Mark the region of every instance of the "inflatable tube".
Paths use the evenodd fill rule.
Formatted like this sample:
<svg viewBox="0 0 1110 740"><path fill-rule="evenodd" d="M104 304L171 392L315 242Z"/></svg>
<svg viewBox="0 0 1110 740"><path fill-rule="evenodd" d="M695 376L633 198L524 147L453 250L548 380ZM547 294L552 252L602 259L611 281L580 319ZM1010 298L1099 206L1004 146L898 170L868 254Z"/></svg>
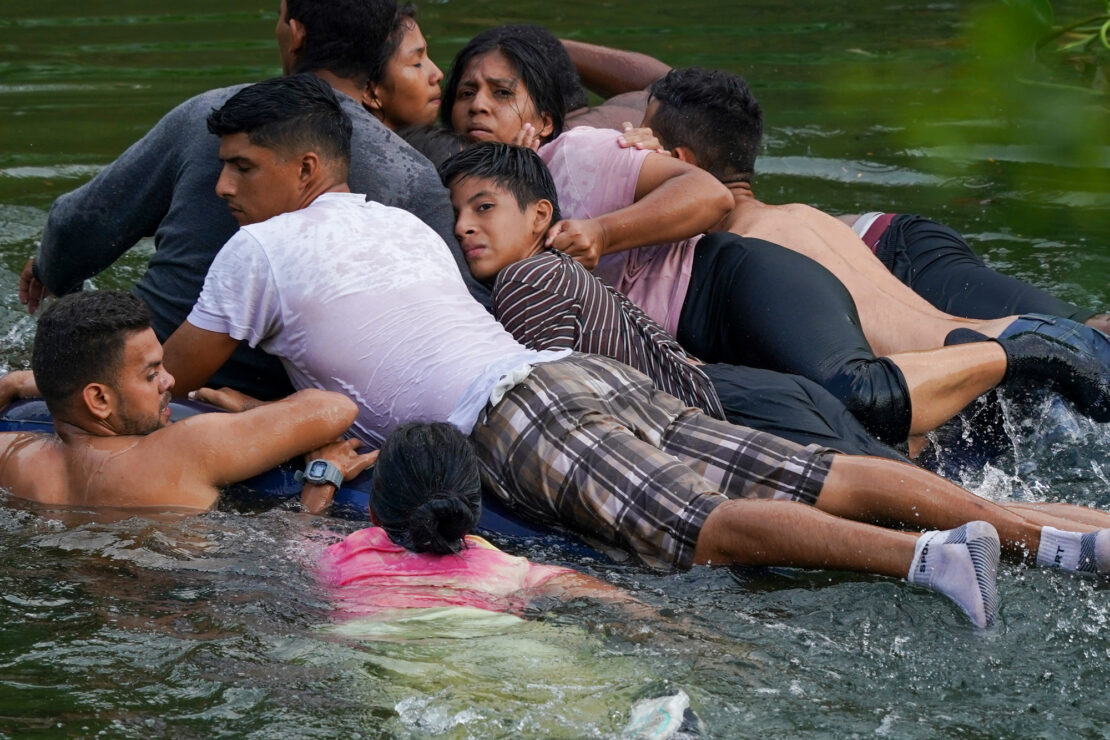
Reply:
<svg viewBox="0 0 1110 740"><path fill-rule="evenodd" d="M514 515L492 496L484 495L479 529L489 533L514 537L554 539L562 541L552 543L585 554L601 557L595 550L568 536L546 527L526 521ZM293 477L301 466L287 463L241 482L236 488L249 490L263 499L284 500L298 496L302 486ZM40 400L18 400L0 412L0 432L15 432L19 431L53 433L53 422L44 402ZM372 469L343 484L334 497L332 515L360 520L369 520L369 502L372 495ZM184 400L171 402L171 418L176 421L201 413L223 411L215 407L199 402Z"/></svg>

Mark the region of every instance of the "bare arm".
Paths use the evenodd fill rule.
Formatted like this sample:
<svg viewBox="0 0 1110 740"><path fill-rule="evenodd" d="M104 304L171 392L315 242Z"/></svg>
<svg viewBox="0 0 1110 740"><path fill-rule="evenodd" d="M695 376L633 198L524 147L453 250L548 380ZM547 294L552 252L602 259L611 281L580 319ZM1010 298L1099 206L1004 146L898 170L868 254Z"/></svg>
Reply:
<svg viewBox="0 0 1110 740"><path fill-rule="evenodd" d="M269 469L293 457L322 447L347 431L357 414L357 406L351 399L339 393L315 389L304 389L281 400L263 404L242 413L199 414L178 422L163 430L162 444L166 446L165 456L188 461L189 465L198 469L209 485L220 486L240 481Z"/></svg>
<svg viewBox="0 0 1110 740"><path fill-rule="evenodd" d="M336 441L305 454L306 461L324 459L334 464L342 472L344 481L349 481L367 469L377 461L379 449L360 454L356 450L364 444L358 439L350 439ZM301 495L301 503L305 510L314 514L322 513L330 506L337 491L336 487L328 483L316 484L305 481Z"/></svg>
<svg viewBox="0 0 1110 740"><path fill-rule="evenodd" d="M548 233L547 244L567 253L592 270L600 256L633 248L682 240L704 232L715 226L731 211L734 202L730 191L708 172L675 158L653 154L645 158L638 177L633 204L594 219L559 221Z"/></svg>
<svg viewBox="0 0 1110 740"><path fill-rule="evenodd" d="M624 93L642 90L667 73L672 67L654 58L642 53L627 51L571 40L562 40L562 44L570 56L585 87L605 98Z"/></svg>
<svg viewBox="0 0 1110 740"><path fill-rule="evenodd" d="M21 398L32 398L40 396L32 372L24 370L12 372L0 378L0 409L5 408L14 401Z"/></svg>
<svg viewBox="0 0 1110 740"><path fill-rule="evenodd" d="M625 591L604 581L582 573L572 571L551 577L540 588L541 594L563 601L568 601L579 598L585 598L605 602L617 607L626 616L637 619L655 618L659 615L653 608L638 600Z"/></svg>
<svg viewBox="0 0 1110 740"><path fill-rule="evenodd" d="M240 342L226 334L204 330L194 326L186 321L180 325L164 344L164 358L163 363L169 373L175 377L174 391L175 395L181 396L202 386L228 359Z"/></svg>

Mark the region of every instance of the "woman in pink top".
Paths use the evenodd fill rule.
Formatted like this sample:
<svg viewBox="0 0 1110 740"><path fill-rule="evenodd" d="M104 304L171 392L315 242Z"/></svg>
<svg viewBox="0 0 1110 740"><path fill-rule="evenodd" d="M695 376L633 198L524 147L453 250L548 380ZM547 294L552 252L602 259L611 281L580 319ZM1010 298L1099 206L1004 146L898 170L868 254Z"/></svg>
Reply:
<svg viewBox="0 0 1110 740"><path fill-rule="evenodd" d="M451 425L442 423L410 423L397 428L384 443L375 467L371 516L376 526L357 531L325 550L318 572L344 616L351 618L409 608L458 606L520 614L532 601L542 598L567 599L589 597L619 603L623 610L650 615L650 610L616 587L568 568L541 565L503 552L472 533L481 513L481 488L478 465L468 439Z"/></svg>

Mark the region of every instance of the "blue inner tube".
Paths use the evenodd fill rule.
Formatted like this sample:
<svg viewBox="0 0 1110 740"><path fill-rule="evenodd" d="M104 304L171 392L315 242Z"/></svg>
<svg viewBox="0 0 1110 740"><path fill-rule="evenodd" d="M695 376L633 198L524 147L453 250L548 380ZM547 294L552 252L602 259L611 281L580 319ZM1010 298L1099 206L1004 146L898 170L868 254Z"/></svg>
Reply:
<svg viewBox="0 0 1110 740"><path fill-rule="evenodd" d="M548 539L556 546L590 556L603 557L580 541L542 525L527 521L513 514L498 499L484 493L479 529L487 533L512 537ZM237 488L245 488L264 499L282 500L299 496L302 485L295 480L295 473L303 467L296 461L291 461L242 482ZM18 400L0 412L0 432L39 432L52 434L54 430L52 418L43 400ZM336 493L331 511L333 515L355 520L369 520L369 501L372 495L372 469L343 484ZM187 400L175 401L171 402L171 418L176 421L198 414L222 410L204 403Z"/></svg>

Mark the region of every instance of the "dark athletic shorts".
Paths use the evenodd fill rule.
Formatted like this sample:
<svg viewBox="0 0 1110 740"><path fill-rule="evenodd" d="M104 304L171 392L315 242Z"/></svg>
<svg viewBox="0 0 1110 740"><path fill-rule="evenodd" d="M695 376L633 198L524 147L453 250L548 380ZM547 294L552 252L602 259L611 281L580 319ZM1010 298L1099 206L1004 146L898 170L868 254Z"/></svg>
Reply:
<svg viewBox="0 0 1110 740"><path fill-rule="evenodd" d="M992 319L1020 314L1037 313L1067 318L1083 323L1096 313L1059 299L1041 289L988 267L957 232L944 224L916 215L896 214L873 248L877 257L898 279L939 309L953 315L967 318Z"/></svg>

